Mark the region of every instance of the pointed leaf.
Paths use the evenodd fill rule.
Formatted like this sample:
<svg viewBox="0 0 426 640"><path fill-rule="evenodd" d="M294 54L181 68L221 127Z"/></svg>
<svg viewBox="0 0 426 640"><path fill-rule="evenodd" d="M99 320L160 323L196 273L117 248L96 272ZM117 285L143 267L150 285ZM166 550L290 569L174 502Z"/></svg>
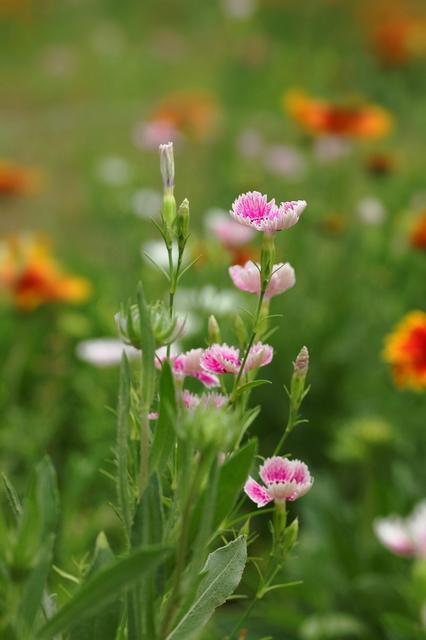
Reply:
<svg viewBox="0 0 426 640"><path fill-rule="evenodd" d="M167 636L167 640L190 640L195 634L199 634L210 618L216 608L225 602L237 587L241 579L247 558L247 549L245 537L240 537L210 554L203 570L205 574L199 587L194 601L189 609L181 619L171 633Z"/></svg>
<svg viewBox="0 0 426 640"><path fill-rule="evenodd" d="M154 436L151 452L151 460L150 462L151 470L159 469L161 471L167 463L175 442L175 425L177 417L176 396L174 381L171 369L169 362L163 361L162 370L160 380L160 395L159 418L155 427Z"/></svg>
<svg viewBox="0 0 426 640"><path fill-rule="evenodd" d="M123 354L120 371L120 379L117 418L117 479L116 479L118 498L118 504L120 512L124 525L127 537L130 538L131 516L131 506L129 493L128 462L129 417L130 411L130 389L131 385L129 364L126 354Z"/></svg>

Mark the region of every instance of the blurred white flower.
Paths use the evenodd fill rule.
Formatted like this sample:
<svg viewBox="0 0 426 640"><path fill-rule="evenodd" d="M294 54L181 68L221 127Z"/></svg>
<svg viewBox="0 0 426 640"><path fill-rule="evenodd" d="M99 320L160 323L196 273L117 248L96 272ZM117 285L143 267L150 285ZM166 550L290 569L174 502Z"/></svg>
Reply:
<svg viewBox="0 0 426 640"><path fill-rule="evenodd" d="M280 145L272 145L266 149L264 157L264 164L265 168L276 175L294 179L298 179L302 177L306 170L306 162L304 156L296 147Z"/></svg>
<svg viewBox="0 0 426 640"><path fill-rule="evenodd" d="M141 354L138 350L130 346L124 345L121 340L113 338L99 338L86 340L79 342L76 347L76 354L78 358L88 363L100 368L115 366L120 364L121 358L124 351L130 360Z"/></svg>
<svg viewBox="0 0 426 640"><path fill-rule="evenodd" d="M99 180L110 186L122 186L128 183L133 178L134 172L127 160L119 156L108 156L103 158L97 163L96 170L96 174Z"/></svg>
<svg viewBox="0 0 426 640"><path fill-rule="evenodd" d="M376 225L380 224L384 221L386 214L385 208L382 202L376 198L369 196L360 200L356 208L356 212L361 221L370 225Z"/></svg>
<svg viewBox="0 0 426 640"><path fill-rule="evenodd" d="M145 188L136 190L131 197L131 209L138 217L150 219L159 217L162 205L162 197L161 193L152 189Z"/></svg>
<svg viewBox="0 0 426 640"><path fill-rule="evenodd" d="M264 146L263 138L259 132L254 129L246 129L240 133L236 141L236 147L238 152L242 157L249 158L256 158L263 152Z"/></svg>
<svg viewBox="0 0 426 640"><path fill-rule="evenodd" d="M166 247L163 240L150 240L143 244L141 248L141 254L145 262L152 264L150 257L154 262L168 271L168 255ZM176 244L173 244L172 251L173 262L176 264L178 257L178 248ZM182 262L183 266L188 263L189 258L185 254ZM145 255L148 254L149 258Z"/></svg>
<svg viewBox="0 0 426 640"><path fill-rule="evenodd" d="M374 521L373 526L376 536L383 545L395 554L405 556L415 556L421 558L426 558L426 500L419 503L411 515L406 518L396 516L392 516L385 518L379 518Z"/></svg>
<svg viewBox="0 0 426 640"><path fill-rule="evenodd" d="M324 164L336 162L338 160L349 155L352 151L353 147L349 141L341 139L340 137L328 136L322 136L314 141L313 151L314 155L319 162Z"/></svg>
<svg viewBox="0 0 426 640"><path fill-rule="evenodd" d="M251 18L254 14L257 8L257 0L222 0L222 7L225 14L226 15L232 18L242 20Z"/></svg>
<svg viewBox="0 0 426 640"><path fill-rule="evenodd" d="M176 307L183 312L190 310L188 309L203 311L206 313L213 313L218 316L232 313L241 302L241 297L234 290L226 289L218 289L211 285L207 285L199 289L187 289L181 288L176 295Z"/></svg>

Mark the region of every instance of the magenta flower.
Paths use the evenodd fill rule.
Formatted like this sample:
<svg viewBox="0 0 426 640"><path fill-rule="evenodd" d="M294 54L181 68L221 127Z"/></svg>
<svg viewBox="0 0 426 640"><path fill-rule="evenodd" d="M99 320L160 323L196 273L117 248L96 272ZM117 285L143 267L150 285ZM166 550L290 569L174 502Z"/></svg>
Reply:
<svg viewBox="0 0 426 640"><path fill-rule="evenodd" d="M263 487L250 476L243 488L248 497L260 507L264 506L272 501L279 503L287 501L293 501L307 493L312 486L313 480L308 469L307 465L299 460L291 460L277 456L266 459L264 463L259 470L259 475L264 483Z"/></svg>
<svg viewBox="0 0 426 640"><path fill-rule="evenodd" d="M252 346L249 352L244 368L244 374L252 370L268 365L272 361L273 355L273 348L269 345L258 342L258 343Z"/></svg>
<svg viewBox="0 0 426 640"><path fill-rule="evenodd" d="M205 350L201 358L201 366L206 372L216 374L236 374L240 371L241 363L239 357L239 350L226 344L214 344L206 350Z"/></svg>
<svg viewBox="0 0 426 640"><path fill-rule="evenodd" d="M186 377L192 377L198 379L202 384L208 388L212 388L220 386L219 379L215 376L205 371L201 366L201 357L203 353L203 348L192 349L187 352L182 353L178 355L171 355L170 360L174 377L178 380L182 380ZM156 359L155 363L157 368L161 368L161 364L166 358L166 348L161 348L156 351Z"/></svg>
<svg viewBox="0 0 426 640"><path fill-rule="evenodd" d="M258 265L252 261L247 261L244 266L236 265L229 267L229 274L235 286L242 291L248 292L256 295L260 295L261 285L260 269ZM288 263L279 263L274 265L271 278L265 293L266 299L279 295L295 285L295 273L293 267Z"/></svg>
<svg viewBox="0 0 426 640"><path fill-rule="evenodd" d="M182 394L182 398L183 404L186 409L191 410L195 409L199 406L200 402L200 397L186 389L185 389Z"/></svg>
<svg viewBox="0 0 426 640"><path fill-rule="evenodd" d="M267 233L273 233L284 229L288 229L297 223L307 203L303 200L284 202L277 206L274 199L268 202L267 196L255 191L240 195L234 202L230 214L239 223Z"/></svg>

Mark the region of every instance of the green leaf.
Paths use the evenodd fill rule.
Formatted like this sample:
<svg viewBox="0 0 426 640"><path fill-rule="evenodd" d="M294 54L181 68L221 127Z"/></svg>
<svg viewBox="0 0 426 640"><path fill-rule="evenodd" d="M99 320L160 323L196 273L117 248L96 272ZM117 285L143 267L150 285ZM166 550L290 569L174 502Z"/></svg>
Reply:
<svg viewBox="0 0 426 640"><path fill-rule="evenodd" d="M241 536L210 554L202 572L206 574L200 584L194 601L191 606L180 620L177 625L167 637L167 640L190 640L195 634L199 634L210 618L216 608L225 602L228 597L234 592L240 582L247 558L247 548L245 538Z"/></svg>
<svg viewBox="0 0 426 640"><path fill-rule="evenodd" d="M163 533L163 515L160 483L157 474L152 474L148 485L137 506L131 534L131 543L133 549L144 545L154 544L162 541ZM134 586L128 596L128 616L129 640L137 640L141 638L156 637L154 607L156 592L156 587L159 577L158 572L153 572L141 578L140 583Z"/></svg>
<svg viewBox="0 0 426 640"><path fill-rule="evenodd" d="M59 511L59 502L55 472L49 458L45 457L36 467L32 476L19 521L17 540L14 552L14 562L17 567L24 567L32 566L40 548L44 545L45 539L56 530Z"/></svg>
<svg viewBox="0 0 426 640"><path fill-rule="evenodd" d="M79 620L71 627L70 640L115 640L116 634L120 619L121 606L120 605L120 592L107 609L100 614L83 621ZM102 531L97 537L94 555L92 562L87 574L88 579L106 567L110 566L115 560L115 556L110 548L105 534Z"/></svg>
<svg viewBox="0 0 426 640"><path fill-rule="evenodd" d="M115 600L120 591L129 587L161 563L171 552L171 548L162 544L145 548L142 548L96 573L83 586L77 590L71 600L58 611L39 632L37 638L48 639L70 627L76 619L81 621L104 609L110 602Z"/></svg>
<svg viewBox="0 0 426 640"><path fill-rule="evenodd" d="M257 379L259 380L254 380L250 382L248 382L240 386L235 390L234 395L235 398L241 395L241 394L254 388L265 384L271 384L271 380L261 379Z"/></svg>
<svg viewBox="0 0 426 640"><path fill-rule="evenodd" d="M175 441L175 425L177 417L176 396L173 376L169 362L164 361L162 367L160 379L160 395L159 418L155 428L154 437L151 450L151 459L150 464L151 470L160 469L164 468L173 449Z"/></svg>
<svg viewBox="0 0 426 640"><path fill-rule="evenodd" d="M253 438L245 445L231 456L224 464L221 469L218 488L214 519L214 527L218 527L232 510L239 496L243 486L250 472L254 458L257 452L257 441Z"/></svg>
<svg viewBox="0 0 426 640"><path fill-rule="evenodd" d="M139 313L140 330L142 357L143 382L142 391L144 404L148 411L150 409L154 394L155 366L155 340L151 323L151 317L144 295L142 283L138 283L137 302Z"/></svg>
<svg viewBox="0 0 426 640"><path fill-rule="evenodd" d="M18 523L22 512L22 506L16 491L10 480L8 478L4 473L1 474L7 498L12 512L15 518L16 523Z"/></svg>
<svg viewBox="0 0 426 640"><path fill-rule="evenodd" d="M117 415L117 481L118 504L128 540L130 536L131 520L131 506L129 492L128 448L129 428L130 400L130 389L131 385L129 364L126 354L123 354L120 371L120 378L119 393Z"/></svg>
<svg viewBox="0 0 426 640"><path fill-rule="evenodd" d="M55 535L51 532L45 541L43 546L40 551L34 568L27 579L23 590L23 594L19 605L17 621L19 621L19 626L24 634L29 632L32 628L43 599L43 594L46 582L51 565L55 538Z"/></svg>

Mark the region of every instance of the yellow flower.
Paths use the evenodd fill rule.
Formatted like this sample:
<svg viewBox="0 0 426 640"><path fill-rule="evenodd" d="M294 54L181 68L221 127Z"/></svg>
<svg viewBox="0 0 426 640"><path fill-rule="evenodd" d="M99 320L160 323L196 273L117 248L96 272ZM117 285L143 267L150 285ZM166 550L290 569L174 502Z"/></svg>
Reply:
<svg viewBox="0 0 426 640"><path fill-rule="evenodd" d="M414 311L407 314L396 327L394 331L386 337L383 355L384 359L391 367L395 383L398 387L410 389L416 391L426 391L426 313L422 311Z"/></svg>

